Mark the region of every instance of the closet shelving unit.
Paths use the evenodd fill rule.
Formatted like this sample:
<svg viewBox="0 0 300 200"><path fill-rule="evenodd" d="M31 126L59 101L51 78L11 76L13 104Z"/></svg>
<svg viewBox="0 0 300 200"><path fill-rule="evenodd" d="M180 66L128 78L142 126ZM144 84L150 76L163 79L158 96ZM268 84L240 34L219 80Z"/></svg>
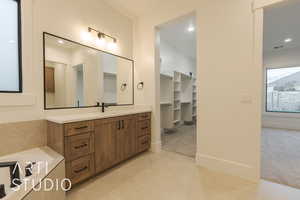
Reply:
<svg viewBox="0 0 300 200"><path fill-rule="evenodd" d="M160 77L160 95L161 115L161 127L166 129L170 129L173 128L173 101L174 97L173 90L173 77L165 74L161 74Z"/></svg>
<svg viewBox="0 0 300 200"><path fill-rule="evenodd" d="M192 85L193 89L193 96L192 94L193 104L192 102L193 107L192 112L193 120L196 120L197 114L197 87L196 80L197 79L193 78L193 87Z"/></svg>
<svg viewBox="0 0 300 200"><path fill-rule="evenodd" d="M181 124L186 121L193 121L194 116L196 109L194 106L196 105L194 98L197 95L193 93L196 92L195 83L197 81L190 76L180 72L174 71L173 76L162 74L160 76L160 81L161 81L160 85L161 89L160 88L161 120L161 127L165 129L171 129Z"/></svg>
<svg viewBox="0 0 300 200"><path fill-rule="evenodd" d="M174 73L173 80L174 89L173 87L174 96L173 111L173 121L174 125L178 125L181 121L181 87L181 73L175 71Z"/></svg>
<svg viewBox="0 0 300 200"><path fill-rule="evenodd" d="M193 82L192 77L185 74L181 73L181 118L183 122L188 121L192 121L192 102L193 102L192 98L193 86L192 88Z"/></svg>

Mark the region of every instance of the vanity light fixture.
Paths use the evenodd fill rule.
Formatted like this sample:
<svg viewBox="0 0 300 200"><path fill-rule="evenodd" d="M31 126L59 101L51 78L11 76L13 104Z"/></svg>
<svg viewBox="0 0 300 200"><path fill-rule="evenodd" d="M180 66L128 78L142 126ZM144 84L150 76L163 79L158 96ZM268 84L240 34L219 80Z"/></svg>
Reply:
<svg viewBox="0 0 300 200"><path fill-rule="evenodd" d="M111 40L111 41L108 45L109 49L113 50L116 49L117 45L116 42L117 44L117 39L114 37L110 35L104 33L93 28L89 27L88 28L88 32L90 33L95 32L97 33L97 37L98 37L96 41L97 44L100 45L104 45L106 42L106 38L110 38Z"/></svg>

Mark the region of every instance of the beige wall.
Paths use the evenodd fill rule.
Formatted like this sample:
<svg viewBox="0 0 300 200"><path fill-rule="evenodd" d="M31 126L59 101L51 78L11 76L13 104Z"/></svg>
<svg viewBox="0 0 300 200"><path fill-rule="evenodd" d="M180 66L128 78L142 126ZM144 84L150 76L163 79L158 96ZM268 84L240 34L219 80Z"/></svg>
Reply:
<svg viewBox="0 0 300 200"><path fill-rule="evenodd" d="M154 134L152 146L154 150L159 150L160 145L159 116L159 71L157 58L155 63L155 41L155 27L172 19L194 11L197 15L198 43L198 61L197 65L198 81L198 132L197 163L206 167L246 178L251 180L258 181L260 174L260 158L261 90L262 67L254 64L254 26L254 14L251 0L240 1L236 0L218 1L217 0L187 1L175 0L171 1L161 1L160 6L152 13L146 13L137 20L135 28L135 43L134 50L137 68L136 81L142 80L146 83L143 91L136 90L136 103L148 103L154 106L153 125Z"/></svg>
<svg viewBox="0 0 300 200"><path fill-rule="evenodd" d="M46 121L42 120L35 120L37 121L32 121L13 123L6 123L0 124L0 156L17 152L46 145Z"/></svg>
<svg viewBox="0 0 300 200"><path fill-rule="evenodd" d="M0 123L41 119L47 114L78 112L77 110L65 110L44 112L43 107L43 73L42 32L45 31L83 43L90 45L92 44L82 39L82 32L87 30L88 26L94 27L104 32L115 36L118 40L119 49L114 53L127 57L132 58L132 22L129 18L122 15L110 7L104 4L102 0L91 0L87 1L83 0L27 0L22 2L23 59L23 70L24 94L0 94ZM86 112L92 109L83 109L79 112Z"/></svg>

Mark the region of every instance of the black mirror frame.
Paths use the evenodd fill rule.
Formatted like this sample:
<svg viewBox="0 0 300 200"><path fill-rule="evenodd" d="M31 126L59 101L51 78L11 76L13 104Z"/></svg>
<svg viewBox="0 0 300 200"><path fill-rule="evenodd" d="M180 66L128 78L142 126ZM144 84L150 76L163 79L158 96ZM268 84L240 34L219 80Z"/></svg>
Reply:
<svg viewBox="0 0 300 200"><path fill-rule="evenodd" d="M72 40L55 35L47 32L43 32L43 77L44 97L44 110L54 110L69 109L73 109L88 108L101 107L101 105L88 106L74 107L67 107L51 108L47 108L46 95L46 89L45 70L46 64L45 45L45 38L47 35L50 36L70 42L85 47L104 53L124 59L132 62L132 104L115 104L110 106L127 106L134 105L135 102L134 97L135 93L134 89L134 73L135 69L134 60L129 58L128 58L118 55L105 51L86 45Z"/></svg>

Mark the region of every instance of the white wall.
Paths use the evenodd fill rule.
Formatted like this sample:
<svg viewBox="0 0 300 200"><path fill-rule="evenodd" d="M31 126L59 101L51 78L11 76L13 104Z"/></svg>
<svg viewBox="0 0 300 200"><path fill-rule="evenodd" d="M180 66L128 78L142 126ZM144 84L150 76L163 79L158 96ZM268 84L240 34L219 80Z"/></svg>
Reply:
<svg viewBox="0 0 300 200"><path fill-rule="evenodd" d="M265 102L265 80L262 85L263 85L264 90L263 95L263 106L262 125L263 127L276 128L291 129L300 130L300 115L295 113L296 114L288 113L275 113L265 112L265 106L264 108ZM282 49L284 50L265 52L264 55L264 67L270 67L274 68L300 66L300 48L298 47L299 48Z"/></svg>
<svg viewBox="0 0 300 200"><path fill-rule="evenodd" d="M129 18L122 15L107 5L101 0L88 0L90 1L80 0L27 0L22 2L23 59L23 72L24 94L0 94L0 123L42 119L47 115L62 113L79 112L87 112L92 109L69 110L49 111L44 113L43 106L43 59L42 32L45 31L76 41L91 45L92 44L82 39L82 32L87 30L88 26L96 28L108 34L115 36L118 40L118 49L115 53L127 57L132 58L132 33L133 23Z"/></svg>
<svg viewBox="0 0 300 200"><path fill-rule="evenodd" d="M196 11L197 17L197 40L198 59L197 63L198 87L198 119L197 136L198 140L197 163L203 166L253 180L258 181L260 177L260 156L261 100L261 79L262 69L254 66L254 15L252 9L252 0L245 0L241 1L235 0L220 1L214 0L195 0L183 1L177 0L169 1L161 1L155 12L145 14L138 19L135 29L135 44L134 49L137 69L136 78L145 82L145 89L136 91L136 99L138 103L147 103L152 105L154 109L153 118L154 122L152 126L154 132L152 143L153 150L159 150L160 143L159 124L160 120L159 111L159 70L154 66L158 66L155 52L156 34L155 27L183 15Z"/></svg>
<svg viewBox="0 0 300 200"><path fill-rule="evenodd" d="M174 71L180 72L189 75L190 72L194 73L193 74L193 76L196 76L196 60L190 57L188 57L183 54L177 49L167 42L161 38L160 43L160 47L161 67L161 73L166 74L172 76Z"/></svg>

